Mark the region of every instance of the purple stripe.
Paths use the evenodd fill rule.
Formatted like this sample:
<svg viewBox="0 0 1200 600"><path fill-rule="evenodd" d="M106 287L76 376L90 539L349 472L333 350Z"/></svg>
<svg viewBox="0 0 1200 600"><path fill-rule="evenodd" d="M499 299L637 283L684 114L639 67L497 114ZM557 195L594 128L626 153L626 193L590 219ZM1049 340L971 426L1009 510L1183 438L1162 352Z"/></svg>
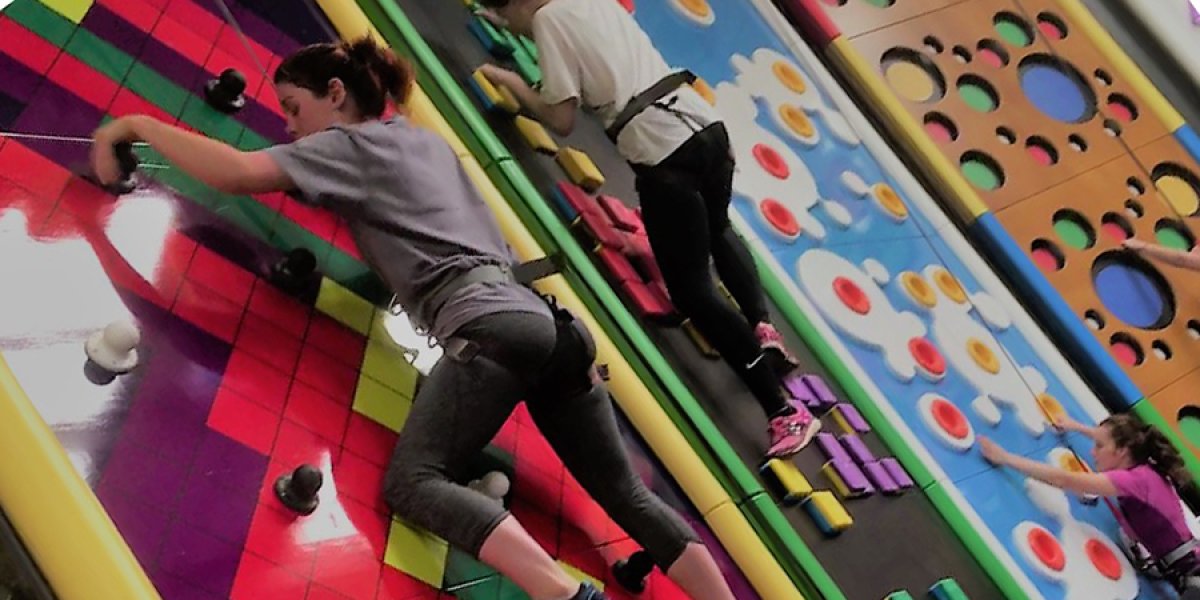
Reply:
<svg viewBox="0 0 1200 600"><path fill-rule="evenodd" d="M223 597L228 598L243 548L223 541L190 525L184 520L177 517L168 530L159 561L160 574L172 575L187 583Z"/></svg>
<svg viewBox="0 0 1200 600"><path fill-rule="evenodd" d="M25 109L12 125L14 130L49 135L89 137L101 122L102 114L91 105L72 93L60 87L49 80L45 82L29 102ZM43 140L23 140L26 146L50 160L69 170L78 170L86 167L90 148L88 144Z"/></svg>
<svg viewBox="0 0 1200 600"><path fill-rule="evenodd" d="M44 78L7 54L0 52L0 82L3 82L3 92L13 99L20 102L27 102L31 99Z"/></svg>
<svg viewBox="0 0 1200 600"><path fill-rule="evenodd" d="M96 3L88 12L81 23L83 28L132 57L140 55L149 35L145 31L123 19L103 5Z"/></svg>
<svg viewBox="0 0 1200 600"><path fill-rule="evenodd" d="M189 92L196 94L201 88L202 83L210 78L207 72L201 67L153 37L149 37L141 54L136 56L141 63L157 72L161 76L175 83Z"/></svg>

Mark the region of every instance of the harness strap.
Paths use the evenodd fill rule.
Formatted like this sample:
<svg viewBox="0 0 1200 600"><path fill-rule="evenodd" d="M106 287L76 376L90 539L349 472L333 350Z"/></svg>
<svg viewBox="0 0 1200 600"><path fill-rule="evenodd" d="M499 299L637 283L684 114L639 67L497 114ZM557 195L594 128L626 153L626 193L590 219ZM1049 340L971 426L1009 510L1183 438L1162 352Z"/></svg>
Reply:
<svg viewBox="0 0 1200 600"><path fill-rule="evenodd" d="M513 266L492 264L477 266L441 282L427 295L428 319L430 323L448 300L465 287L481 283L515 283L520 285L529 286L536 281L560 272L560 264L557 255L551 255Z"/></svg>
<svg viewBox="0 0 1200 600"><path fill-rule="evenodd" d="M615 144L620 133L632 119L649 107L653 105L661 99L684 85L689 85L697 81L697 76L689 70L684 70L669 74L658 81L642 92L632 98L618 114L611 125L606 129L606 133L610 140Z"/></svg>
<svg viewBox="0 0 1200 600"><path fill-rule="evenodd" d="M1200 546L1200 542L1193 538L1185 542L1175 549L1165 555L1161 560L1167 565L1171 565L1193 553Z"/></svg>

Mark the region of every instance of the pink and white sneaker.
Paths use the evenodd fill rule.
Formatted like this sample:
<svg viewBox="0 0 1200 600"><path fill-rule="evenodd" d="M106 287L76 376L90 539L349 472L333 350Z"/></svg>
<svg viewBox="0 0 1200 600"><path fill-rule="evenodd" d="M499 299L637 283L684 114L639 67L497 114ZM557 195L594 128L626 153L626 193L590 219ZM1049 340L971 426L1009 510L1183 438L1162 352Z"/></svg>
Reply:
<svg viewBox="0 0 1200 600"><path fill-rule="evenodd" d="M799 452L809 445L821 428L822 423L803 407L796 407L796 412L791 414L772 418L769 423L769 431L770 447L767 452L767 458L779 458L793 455Z"/></svg>
<svg viewBox="0 0 1200 600"><path fill-rule="evenodd" d="M767 322L759 322L755 328L754 332L762 350L772 350L778 352L783 358L793 369L799 367L799 362L790 352L785 345L782 336L774 326Z"/></svg>

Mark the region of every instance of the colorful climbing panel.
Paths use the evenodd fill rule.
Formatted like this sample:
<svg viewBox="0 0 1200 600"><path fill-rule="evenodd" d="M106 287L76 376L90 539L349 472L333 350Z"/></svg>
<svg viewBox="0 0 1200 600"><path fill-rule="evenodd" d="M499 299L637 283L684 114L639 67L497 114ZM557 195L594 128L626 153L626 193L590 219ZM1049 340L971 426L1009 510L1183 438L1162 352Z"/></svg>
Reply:
<svg viewBox="0 0 1200 600"><path fill-rule="evenodd" d="M1197 296L1189 291L1187 274L1176 268L1150 263L1120 246L1129 237L1188 251L1196 244L1189 220L1200 208L1200 182L1193 133L1076 0L984 0L897 8L864 0L836 3L803 0L787 4L795 20L824 20L827 53L859 86L914 160L931 176L944 200L954 207L974 238L1014 280L1020 292L1114 409L1132 408L1176 433L1194 409L1188 394L1200 366ZM1195 445L1189 457L1195 469Z"/></svg>
<svg viewBox="0 0 1200 600"><path fill-rule="evenodd" d="M399 317L377 308L388 301L337 218L277 194L246 197L221 195L177 171L144 147L137 191L117 198L80 178L90 145L64 136L87 136L106 119L132 113L150 114L249 150L287 139L272 87L255 65L271 68L301 44L329 40L331 29L315 6L248 1L229 5L246 40L222 18L221 3L178 0L14 1L0 13L0 248L5 292L1 298L0 354L162 598L396 599L524 597L497 574L436 539L392 519L381 497L382 475L422 374L437 354ZM613 584L610 565L637 549L567 474L522 410L508 421L463 485L504 474L510 489L499 497L546 548L577 578L594 580L613 598L631 597ZM757 598L701 516L622 416L627 445L640 474L706 539L739 598ZM110 322L128 319L142 332L139 368L112 381L90 378L84 364L83 341ZM272 492L275 480L303 462L319 468L325 480L316 514L303 517L284 509ZM248 77L246 107L233 117L216 112L202 99L203 84L227 68L236 68ZM285 288L270 273L289 251L303 247L317 256L317 274ZM682 598L680 590L656 572L641 597Z"/></svg>
<svg viewBox="0 0 1200 600"><path fill-rule="evenodd" d="M734 182L739 227L780 282L774 299L791 298L797 309L792 321L809 330L809 345L824 346L828 360L845 365L846 400L867 418L1010 598L1157 597L1152 585L1126 562L1116 542L1118 527L1112 515L1080 500L988 466L974 449L976 440L982 434L1027 457L1050 462L1082 440L1057 437L1047 426L1047 415L1061 411L1092 423L1107 413L1064 358L935 202L922 189L771 2L641 3L634 14L671 63L697 72L715 90L715 105L725 118L740 168ZM870 464L853 438L852 426L817 442L830 461L822 470L842 498L863 494L875 483L837 466ZM979 125L1005 94L999 84L948 74L941 88L936 81L911 86L913 96L964 95L979 106L981 118L946 114L959 133ZM940 47L938 59L958 64L954 40L928 39L924 33L908 57ZM939 579L911 589L977 595L960 579L954 584ZM926 4L895 3L911 24ZM828 2L864 13L871 2ZM984 149L1003 144L997 133L980 142ZM964 10L973 2L955 3L944 10ZM880 24L860 22L861 30L874 32Z"/></svg>

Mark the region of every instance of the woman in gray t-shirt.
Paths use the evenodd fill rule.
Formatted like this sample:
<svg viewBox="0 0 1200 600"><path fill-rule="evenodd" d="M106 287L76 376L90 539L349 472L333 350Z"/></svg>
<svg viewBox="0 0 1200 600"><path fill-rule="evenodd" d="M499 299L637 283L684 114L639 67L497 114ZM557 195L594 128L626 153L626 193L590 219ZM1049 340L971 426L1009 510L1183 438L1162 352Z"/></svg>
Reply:
<svg viewBox="0 0 1200 600"><path fill-rule="evenodd" d="M120 142L144 141L185 173L228 194L299 190L307 201L343 216L367 262L394 291L403 308L445 345L447 351L418 392L385 476L385 499L400 518L430 531L502 572L535 599L603 599L592 586L578 584L539 546L503 506L458 482L522 399L536 424L575 478L658 565L687 590L707 590L696 598L731 598L713 560L690 527L646 488L633 472L621 443L608 393L595 374L593 340L580 323L511 278L511 255L492 215L476 191L450 146L434 133L415 127L403 116L384 117L389 99L403 103L413 77L407 65L368 38L350 43L313 45L300 50L282 62L273 77L290 132L298 140L257 152L246 152L142 115L120 118L96 131L92 159L98 180L110 184L123 176L113 149Z"/></svg>

